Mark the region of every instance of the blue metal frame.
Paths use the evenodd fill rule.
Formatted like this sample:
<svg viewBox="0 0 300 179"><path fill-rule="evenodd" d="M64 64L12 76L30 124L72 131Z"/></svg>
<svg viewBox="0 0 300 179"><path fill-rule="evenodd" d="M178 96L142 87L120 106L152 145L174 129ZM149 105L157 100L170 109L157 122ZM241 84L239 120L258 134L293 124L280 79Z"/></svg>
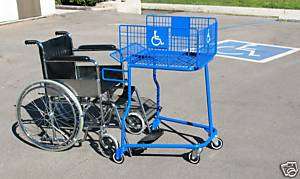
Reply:
<svg viewBox="0 0 300 179"><path fill-rule="evenodd" d="M193 33L192 30L196 27L196 36L187 37L187 33L186 32L182 38L188 40L182 44L176 44L175 48L171 46L178 41L172 42L173 35L170 36L170 49L161 49L163 48L154 49L152 44L150 53L147 52L147 47L146 40L132 41L135 37L140 38L148 38L145 35L147 25L172 28L170 25L173 17L169 16L158 16L150 15L146 17L146 26L122 25L119 28L119 47L123 58L118 61L127 61L127 68L128 100L126 108L121 120L121 144L116 153L116 159L120 159L124 153L126 151L130 148L172 148L197 150L200 148L206 147L217 135L217 131L214 127L213 120L211 99L210 82L208 64L213 58L216 53L217 39L217 21L213 18L208 18L188 17L182 18L185 22L185 24L189 24L189 33ZM130 110L132 101L131 100L132 70L135 68L146 68L153 69L153 80L156 87L156 113L151 130L154 130L158 128L161 121L171 122L204 129L208 133L208 137L203 143L193 144L131 144L126 142L125 120ZM202 123L191 122L181 119L167 117L160 115L160 86L157 77L157 70L193 71L201 69L203 67L204 69L206 91L206 97L208 121L208 125L200 124ZM196 48L194 57L186 56L186 52L190 53L192 48ZM185 29L176 30L173 34L177 35ZM158 39L157 42L161 43L158 38L157 32L155 32L153 37ZM190 41L198 43L192 47ZM181 18L176 18L176 24ZM184 61L174 61L176 58ZM211 40L205 40L207 36ZM189 22L186 21L190 19L194 19ZM206 22L206 26L204 25L203 21ZM137 41L141 44L136 45ZM130 48L126 48L126 46L130 46ZM169 62L170 58L173 62ZM143 60L143 62L139 62L139 60ZM185 51L185 46L188 47ZM163 51L164 56L161 55Z"/></svg>
<svg viewBox="0 0 300 179"><path fill-rule="evenodd" d="M124 79L123 80L114 78L109 78L105 77L105 71L116 72L120 72L125 73L128 71L126 70L119 69L109 68L103 68L101 71L101 76L103 80L108 81L116 82L125 83L128 81Z"/></svg>

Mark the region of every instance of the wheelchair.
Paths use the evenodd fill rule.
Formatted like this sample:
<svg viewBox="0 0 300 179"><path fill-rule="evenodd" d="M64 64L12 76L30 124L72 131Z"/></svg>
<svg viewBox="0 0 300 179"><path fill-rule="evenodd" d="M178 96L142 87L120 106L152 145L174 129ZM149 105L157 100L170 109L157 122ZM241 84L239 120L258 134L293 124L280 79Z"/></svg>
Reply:
<svg viewBox="0 0 300 179"><path fill-rule="evenodd" d="M73 47L72 39L70 33L65 31L58 31L54 33L57 37L42 42L35 40L26 40L25 45L38 45L43 75L43 80L32 83L22 91L17 101L16 109L17 113L17 119L22 132L24 133L29 142L41 149L49 151L62 151L70 148L76 143L80 144L87 139L88 132L93 131L99 135L99 150L104 157L111 157L119 146L118 140L115 137L108 133L107 128L111 126L120 126L120 118L127 104L127 91L128 87L122 83L126 75L124 73L123 64L119 63L115 65L102 65L92 58L88 56L77 55L76 52L99 51L119 51L114 45L82 45L77 48ZM137 89L133 85L131 88L136 97L132 100L136 103L126 119L126 131L132 134L140 134L147 128L149 128L148 120L154 116L155 112L155 102L139 96ZM121 90L121 95L116 95L118 90ZM104 80L106 78L114 80Z"/></svg>

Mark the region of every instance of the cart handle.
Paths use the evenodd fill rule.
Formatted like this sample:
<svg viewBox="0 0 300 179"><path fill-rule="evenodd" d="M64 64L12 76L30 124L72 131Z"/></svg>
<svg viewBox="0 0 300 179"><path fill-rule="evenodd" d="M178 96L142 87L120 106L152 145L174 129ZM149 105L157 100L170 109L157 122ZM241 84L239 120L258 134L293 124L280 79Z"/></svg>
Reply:
<svg viewBox="0 0 300 179"><path fill-rule="evenodd" d="M118 82L122 83L126 83L128 81L125 79L121 79L110 77L106 77L105 74L106 71L113 72L119 72L126 73L129 71L120 69L108 68L103 68L101 71L101 76L103 80L107 81Z"/></svg>
<svg viewBox="0 0 300 179"><path fill-rule="evenodd" d="M126 60L124 60L120 49L117 49L115 50L109 54L111 58L115 60L120 63L122 63Z"/></svg>

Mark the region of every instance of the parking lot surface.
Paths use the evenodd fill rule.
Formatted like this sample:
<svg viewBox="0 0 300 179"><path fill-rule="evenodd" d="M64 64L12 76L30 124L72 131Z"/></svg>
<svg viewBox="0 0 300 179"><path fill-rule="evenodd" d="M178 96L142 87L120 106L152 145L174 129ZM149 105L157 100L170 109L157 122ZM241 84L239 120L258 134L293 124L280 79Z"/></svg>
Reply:
<svg viewBox="0 0 300 179"><path fill-rule="evenodd" d="M81 147L74 147L67 151L54 153L41 150L24 143L16 137L14 126L16 122L15 109L16 100L19 94L26 85L42 78L41 69L37 48L24 46L24 39L33 39L46 40L53 37L56 30L66 30L72 33L75 46L82 44L112 43L117 44L117 34L118 24L144 24L145 14L154 12L146 12L142 15L119 14L111 11L82 11L74 13L58 15L42 19L0 26L0 90L0 115L0 174L1 178L128 178L136 179L143 178L248 178L284 178L280 169L280 164L287 161L297 161L300 165L300 52L295 53L264 64L217 57L209 64L211 77L214 122L224 143L223 149L217 151L207 148L201 153L201 162L197 165L191 164L182 157L186 150L148 150L141 156L126 157L123 165L118 165L100 155L90 146L90 142L84 142ZM300 48L300 23L294 22L282 22L269 18L217 15L209 14L209 16L217 17L219 22L219 41L230 39ZM162 98L163 114L174 117L178 117L194 121L206 122L205 91L203 70L193 73L159 72L159 78L162 88ZM149 70L135 70L134 75L134 82L143 96L155 99L155 91ZM173 133L165 133L158 142L186 142L183 138ZM171 127L185 134L199 135L204 138L203 132L186 127L171 124ZM183 12L160 12L172 15L208 16L203 14ZM112 60L99 54L99 63L110 63Z"/></svg>

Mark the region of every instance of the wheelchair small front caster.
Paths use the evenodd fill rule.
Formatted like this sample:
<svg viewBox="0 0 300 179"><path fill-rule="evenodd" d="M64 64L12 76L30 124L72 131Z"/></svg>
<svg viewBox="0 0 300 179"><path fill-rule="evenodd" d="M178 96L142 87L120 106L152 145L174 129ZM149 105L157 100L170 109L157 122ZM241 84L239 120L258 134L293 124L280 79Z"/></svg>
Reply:
<svg viewBox="0 0 300 179"><path fill-rule="evenodd" d="M146 126L145 125L144 119L142 117L139 113L135 112L132 112L128 114L128 116L125 121L126 121L126 125L125 126L127 131L132 134L136 135L141 134L144 130Z"/></svg>
<svg viewBox="0 0 300 179"><path fill-rule="evenodd" d="M200 153L202 152L202 148L199 148L201 149L191 151L188 155L188 159L190 163L194 164L198 164L200 161Z"/></svg>
<svg viewBox="0 0 300 179"><path fill-rule="evenodd" d="M122 164L124 161L125 159L123 154L120 159L117 159L116 157L116 153L114 153L112 157L112 159L114 162L118 164Z"/></svg>
<svg viewBox="0 0 300 179"><path fill-rule="evenodd" d="M100 134L99 141L99 146L100 152L104 157L108 158L112 157L112 156L115 152L119 145L118 142L112 135L106 133L104 134Z"/></svg>
<svg viewBox="0 0 300 179"><path fill-rule="evenodd" d="M213 139L210 143L210 147L215 150L218 150L222 148L223 147L223 143L222 139L221 139L217 137Z"/></svg>

